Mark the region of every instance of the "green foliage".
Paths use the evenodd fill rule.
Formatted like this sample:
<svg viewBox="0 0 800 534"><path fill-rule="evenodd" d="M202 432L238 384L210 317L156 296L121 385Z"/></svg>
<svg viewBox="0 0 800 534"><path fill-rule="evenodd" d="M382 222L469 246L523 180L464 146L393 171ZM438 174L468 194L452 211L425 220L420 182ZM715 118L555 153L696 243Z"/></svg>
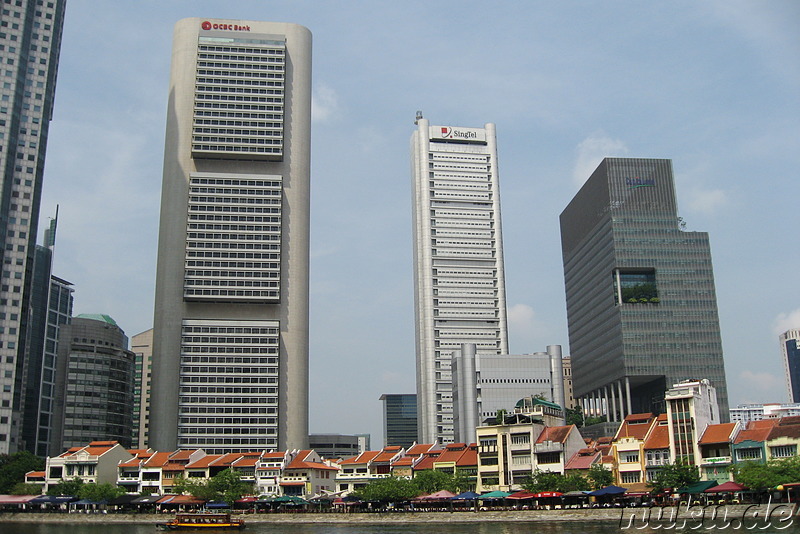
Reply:
<svg viewBox="0 0 800 534"><path fill-rule="evenodd" d="M38 495L42 493L42 484L37 484L20 482L13 486L9 492L9 494L14 495Z"/></svg>
<svg viewBox="0 0 800 534"><path fill-rule="evenodd" d="M579 473L573 473L565 475L555 472L550 472L535 470L522 485L524 490L532 492L555 491L564 493L571 491L584 491L590 489L590 484L588 480Z"/></svg>
<svg viewBox="0 0 800 534"><path fill-rule="evenodd" d="M47 490L47 495L56 496L75 496L79 495L80 490L83 485L83 481L77 477L71 480L63 479L58 483Z"/></svg>
<svg viewBox="0 0 800 534"><path fill-rule="evenodd" d="M642 283L631 286L621 288L621 293L623 301L633 303L645 303L650 301L654 298L658 299L656 285L653 283Z"/></svg>
<svg viewBox="0 0 800 534"><path fill-rule="evenodd" d="M43 470L45 465L44 459L38 457L26 451L23 451L11 454L4 454L0 455L0 494L8 494L15 485L19 483L24 483L26 473L30 471L36 471Z"/></svg>
<svg viewBox="0 0 800 534"><path fill-rule="evenodd" d="M499 425L503 425L505 422L505 417L507 413L508 412L504 409L498 409L496 413L496 424Z"/></svg>
<svg viewBox="0 0 800 534"><path fill-rule="evenodd" d="M441 471L429 469L416 473L413 479L413 483L421 494L430 494L442 490L447 489L451 486L452 476L448 473Z"/></svg>
<svg viewBox="0 0 800 534"><path fill-rule="evenodd" d="M120 496L124 494L126 491L119 487L109 483L102 483L98 484L94 483L88 483L82 485L79 490L77 496L83 499L95 502L108 501Z"/></svg>
<svg viewBox="0 0 800 534"><path fill-rule="evenodd" d="M363 500L376 502L400 502L407 501L422 494L417 485L411 480L393 476L376 479L371 481L362 488L357 489L353 494Z"/></svg>
<svg viewBox="0 0 800 534"><path fill-rule="evenodd" d="M587 476L590 486L588 489L596 490L613 484L614 480L613 473L602 464L594 464L589 469Z"/></svg>
<svg viewBox="0 0 800 534"><path fill-rule="evenodd" d="M584 421L584 425L587 426L607 422L607 417L605 416L593 416L589 417L586 417Z"/></svg>
<svg viewBox="0 0 800 534"><path fill-rule="evenodd" d="M584 417L582 409L580 405L573 408L565 408L565 419L567 425L574 425L578 428L581 428L584 424Z"/></svg>
<svg viewBox="0 0 800 534"><path fill-rule="evenodd" d="M659 468L651 482L647 484L655 491L662 491L667 488L680 488L698 482L700 479L698 468L681 461L671 464L666 464Z"/></svg>
<svg viewBox="0 0 800 534"><path fill-rule="evenodd" d="M773 459L766 463L754 462L746 462L737 464L732 467L735 481L751 489L758 490L770 489L782 484L800 481L800 456L781 459Z"/></svg>
<svg viewBox="0 0 800 534"><path fill-rule="evenodd" d="M173 485L175 491L182 493L187 493L199 499L210 501L220 501L231 504L245 495L252 494L254 489L252 485L241 480L241 475L236 471L231 469L227 469L207 480L203 479L197 481L179 477L174 480Z"/></svg>

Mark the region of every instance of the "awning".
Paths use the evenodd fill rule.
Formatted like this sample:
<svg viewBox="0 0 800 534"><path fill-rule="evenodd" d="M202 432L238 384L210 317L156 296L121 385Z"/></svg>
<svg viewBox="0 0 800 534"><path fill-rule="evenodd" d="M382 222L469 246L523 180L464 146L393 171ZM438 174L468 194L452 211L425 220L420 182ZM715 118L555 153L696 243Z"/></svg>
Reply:
<svg viewBox="0 0 800 534"><path fill-rule="evenodd" d="M160 495L148 495L146 496L138 496L130 502L135 505L146 504L154 504L158 502L163 497Z"/></svg>
<svg viewBox="0 0 800 534"><path fill-rule="evenodd" d="M590 492L589 495L594 496L614 495L618 495L622 494L626 492L626 488L621 487L613 485L612 485Z"/></svg>
<svg viewBox="0 0 800 534"><path fill-rule="evenodd" d="M499 491L493 491L479 496L478 499L483 500L496 500L503 499L507 498L510 494L509 492Z"/></svg>
<svg viewBox="0 0 800 534"><path fill-rule="evenodd" d="M747 489L746 487L740 484L730 481L704 490L705 493L723 493L738 492Z"/></svg>
<svg viewBox="0 0 800 534"><path fill-rule="evenodd" d="M69 503L78 500L78 498L73 496L59 496L41 495L28 502L31 504L55 504L57 505Z"/></svg>
<svg viewBox="0 0 800 534"><path fill-rule="evenodd" d="M305 484L305 482L282 482L278 485L283 486L304 486Z"/></svg>
<svg viewBox="0 0 800 534"><path fill-rule="evenodd" d="M34 495L0 495L0 505L9 504L25 504L40 496Z"/></svg>
<svg viewBox="0 0 800 534"><path fill-rule="evenodd" d="M175 505L182 504L202 504L206 502L189 495L171 495L169 496L165 496L157 500L158 504L171 504Z"/></svg>

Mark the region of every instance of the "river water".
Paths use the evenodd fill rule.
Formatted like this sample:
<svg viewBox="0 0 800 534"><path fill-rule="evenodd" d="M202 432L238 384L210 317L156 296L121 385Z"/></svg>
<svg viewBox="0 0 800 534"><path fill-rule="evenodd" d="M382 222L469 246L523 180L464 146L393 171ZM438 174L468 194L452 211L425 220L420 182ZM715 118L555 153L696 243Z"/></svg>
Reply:
<svg viewBox="0 0 800 534"><path fill-rule="evenodd" d="M767 534L789 533L800 534L800 523L764 526L753 523L748 525L732 524L720 529L709 525L685 525L680 528L637 528L633 526L624 529L616 522L603 521L599 522L490 522L468 523L410 523L381 525L359 524L298 524L250 523L243 532L253 534L618 534L629 533L662 534L666 532L689 533L706 532L741 532L745 533L756 532ZM0 515L0 534L153 534L158 531L155 525L66 523L3 523Z"/></svg>

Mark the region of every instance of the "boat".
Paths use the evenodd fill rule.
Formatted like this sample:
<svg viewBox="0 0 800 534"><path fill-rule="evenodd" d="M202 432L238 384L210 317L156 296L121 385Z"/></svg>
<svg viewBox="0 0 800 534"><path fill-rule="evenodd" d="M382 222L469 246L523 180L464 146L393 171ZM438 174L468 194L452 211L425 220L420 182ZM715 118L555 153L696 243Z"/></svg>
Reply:
<svg viewBox="0 0 800 534"><path fill-rule="evenodd" d="M178 513L175 518L166 523L162 523L158 525L161 530L237 530L242 529L246 526L244 520L231 518L231 513Z"/></svg>

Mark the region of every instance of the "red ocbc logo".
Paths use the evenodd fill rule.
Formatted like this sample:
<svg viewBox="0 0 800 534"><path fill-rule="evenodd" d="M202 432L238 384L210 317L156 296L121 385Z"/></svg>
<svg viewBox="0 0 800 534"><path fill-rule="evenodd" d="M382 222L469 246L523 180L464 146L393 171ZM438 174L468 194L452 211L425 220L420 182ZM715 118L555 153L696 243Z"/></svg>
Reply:
<svg viewBox="0 0 800 534"><path fill-rule="evenodd" d="M240 31L250 31L250 27L248 26L232 24L226 24L212 23L208 21L203 21L200 27L204 30L209 30L213 29L217 30Z"/></svg>

